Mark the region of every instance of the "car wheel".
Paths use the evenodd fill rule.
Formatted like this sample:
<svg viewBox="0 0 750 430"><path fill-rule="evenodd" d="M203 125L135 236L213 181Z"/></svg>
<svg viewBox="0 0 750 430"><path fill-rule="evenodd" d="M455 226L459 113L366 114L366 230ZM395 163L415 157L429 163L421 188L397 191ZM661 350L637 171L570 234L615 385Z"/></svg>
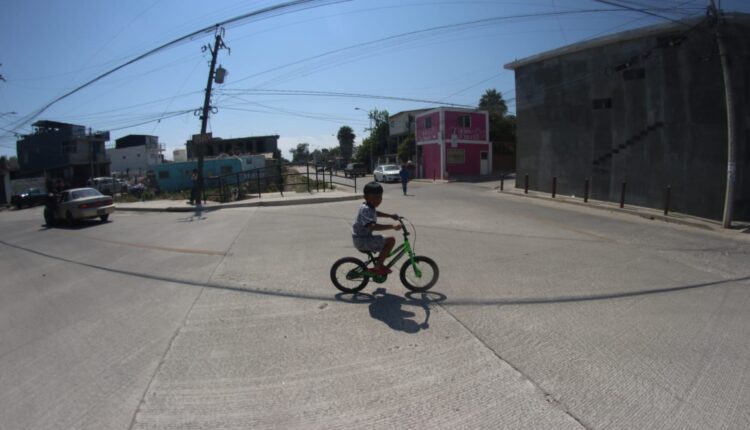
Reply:
<svg viewBox="0 0 750 430"><path fill-rule="evenodd" d="M101 222L103 222L103 223L108 221L109 215L110 214L104 214L106 215L101 215L100 218Z"/></svg>

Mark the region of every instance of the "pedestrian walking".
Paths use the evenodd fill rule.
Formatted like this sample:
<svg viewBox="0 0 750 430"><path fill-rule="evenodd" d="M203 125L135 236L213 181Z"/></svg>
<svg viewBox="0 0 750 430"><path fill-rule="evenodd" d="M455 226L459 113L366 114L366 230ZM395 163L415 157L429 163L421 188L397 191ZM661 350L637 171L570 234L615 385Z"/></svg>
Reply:
<svg viewBox="0 0 750 430"><path fill-rule="evenodd" d="M403 163L399 172L399 177L400 175L402 186L404 196L405 195L407 195L407 185L409 178L410 173L409 170L407 163Z"/></svg>
<svg viewBox="0 0 750 430"><path fill-rule="evenodd" d="M198 184L198 170L194 168L191 177L191 186L190 205L199 204L201 199L199 195Z"/></svg>

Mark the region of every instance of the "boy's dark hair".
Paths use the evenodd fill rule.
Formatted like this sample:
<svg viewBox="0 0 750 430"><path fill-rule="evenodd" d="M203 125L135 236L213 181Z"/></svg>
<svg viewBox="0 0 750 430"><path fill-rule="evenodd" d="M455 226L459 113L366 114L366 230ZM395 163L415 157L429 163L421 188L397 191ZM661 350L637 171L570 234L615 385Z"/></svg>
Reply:
<svg viewBox="0 0 750 430"><path fill-rule="evenodd" d="M375 182L370 182L365 185L363 191L365 196L366 195L382 195L383 193L383 188L379 183Z"/></svg>

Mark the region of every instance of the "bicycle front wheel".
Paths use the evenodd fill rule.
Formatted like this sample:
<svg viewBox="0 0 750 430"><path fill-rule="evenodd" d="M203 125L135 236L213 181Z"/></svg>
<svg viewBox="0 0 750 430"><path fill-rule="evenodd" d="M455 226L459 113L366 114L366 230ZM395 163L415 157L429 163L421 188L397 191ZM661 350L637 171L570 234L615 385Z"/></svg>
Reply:
<svg viewBox="0 0 750 430"><path fill-rule="evenodd" d="M355 293L363 289L369 281L369 276L366 275L367 267L363 262L356 258L352 257L345 257L336 261L331 268L330 273L330 277L335 287L341 291L347 293Z"/></svg>
<svg viewBox="0 0 750 430"><path fill-rule="evenodd" d="M408 289L415 292L420 292L427 291L435 285L439 276L439 270L437 264L430 258L422 256L416 256L413 258L414 264L409 259L404 263L400 271L400 278L404 286Z"/></svg>

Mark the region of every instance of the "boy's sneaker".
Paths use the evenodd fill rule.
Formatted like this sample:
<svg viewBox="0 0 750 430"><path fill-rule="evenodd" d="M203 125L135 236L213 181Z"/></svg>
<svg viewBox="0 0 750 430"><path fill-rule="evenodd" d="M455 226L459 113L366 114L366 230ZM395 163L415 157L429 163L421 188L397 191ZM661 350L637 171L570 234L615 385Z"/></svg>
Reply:
<svg viewBox="0 0 750 430"><path fill-rule="evenodd" d="M391 273L392 271L388 268L385 266L379 266L381 267L376 267L369 269L370 272L376 275L384 276Z"/></svg>

